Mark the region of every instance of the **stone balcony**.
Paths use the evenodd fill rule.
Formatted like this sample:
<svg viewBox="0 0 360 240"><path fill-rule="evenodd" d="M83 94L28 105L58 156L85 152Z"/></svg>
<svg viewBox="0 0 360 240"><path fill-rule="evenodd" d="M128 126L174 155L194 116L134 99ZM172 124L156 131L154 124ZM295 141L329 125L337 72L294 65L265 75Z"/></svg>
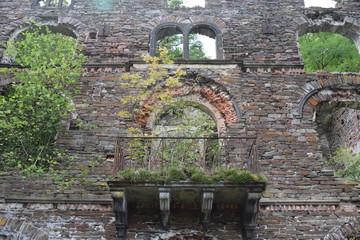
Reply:
<svg viewBox="0 0 360 240"><path fill-rule="evenodd" d="M216 183L200 183L192 181L184 181L153 183L147 181L141 182L134 182L124 179L115 178L108 183L113 201L113 207L116 217L115 223L118 239L126 239L129 231L136 231L140 228L146 228L146 224L151 222L156 231L171 231L175 229L192 229L205 232L212 229L216 229L220 223L226 221L232 224L232 228L239 232L243 239L252 239L256 226L256 218L259 207L259 201L265 188L266 183L261 181L250 183L238 183L223 181ZM229 166L258 173L256 143L256 138L245 138L239 139L224 138L219 140L223 149L220 160ZM128 142L137 138L123 138L117 140L114 165L116 171L128 168L141 168L130 157ZM165 151L161 146L169 147L169 143L162 143L169 138L146 138L142 143L147 142L154 148L154 142L157 147L155 151L149 151L144 166L152 166L151 169L162 169L165 159L154 158ZM206 169L207 165L205 162L201 165ZM144 220L139 220L138 212ZM204 141L201 137L194 140ZM172 142L178 139L170 138Z"/></svg>

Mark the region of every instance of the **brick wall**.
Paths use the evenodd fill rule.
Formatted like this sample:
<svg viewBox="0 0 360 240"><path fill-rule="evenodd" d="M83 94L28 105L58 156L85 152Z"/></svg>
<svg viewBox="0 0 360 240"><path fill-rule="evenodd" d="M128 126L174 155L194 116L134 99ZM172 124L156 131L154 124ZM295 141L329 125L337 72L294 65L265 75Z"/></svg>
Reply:
<svg viewBox="0 0 360 240"><path fill-rule="evenodd" d="M208 0L205 8L173 9L166 8L166 1L153 0L149 1L136 0L106 1L108 9L101 5L102 1L77 0L71 9L31 8L32 0L6 0L0 2L0 41L5 42L14 34L21 32L20 24L27 28L27 18L46 24L60 26L73 32L84 46L89 59L84 69L88 74L79 81L81 92L75 99L75 116L85 122L95 125L96 129L68 130L69 122L64 122L64 129L57 135L58 145L86 166L89 160L101 161L102 165L91 170L90 181L77 184L65 189L55 189L52 180L45 178L20 179L16 173L0 175L0 236L24 238L34 235L41 239L115 239L114 217L106 181L112 175L112 157L114 150L115 137L126 135L126 129L134 125L133 120L118 118L117 113L126 107L119 100L129 93L121 87L121 76L124 72L137 73L146 77L146 65L139 60L141 55L148 54L152 30L160 23L175 22L183 26L198 22L215 24L221 32L224 61L177 61L173 68L180 66L188 71L183 83L194 82L194 76L200 76L204 81L187 87L201 89L216 89L218 95L237 105L242 116L235 121L227 121L229 111L219 111L218 119L224 119L223 130L227 136L257 136L261 170L270 180L261 205L255 239L320 239L349 223L358 228L359 190L356 185L334 177L324 166L324 160L314 114L320 103L343 101L358 102L360 79L358 74L321 73L305 74L302 64L297 42L297 32L325 30L337 31L355 39L359 21L356 1L342 1L343 8L334 10L302 9L302 1ZM229 205L221 211L213 213L210 232L202 232L198 221L198 210L184 212L178 211L175 217L179 222L166 232L159 226L158 213L135 207L130 218L129 239L181 239L180 237L191 239L240 239L240 230L233 221L236 210ZM346 127L335 131L334 135L346 137L343 141L359 142L357 111L348 110L347 119L337 118L347 122ZM199 93L195 101L199 104L210 104L216 109L222 108ZM0 89L7 84L10 77L1 75ZM110 33L100 37L97 30L107 28ZM1 63L8 61L0 50ZM192 222L191 228L182 221ZM80 172L75 170L71 173L75 176Z"/></svg>

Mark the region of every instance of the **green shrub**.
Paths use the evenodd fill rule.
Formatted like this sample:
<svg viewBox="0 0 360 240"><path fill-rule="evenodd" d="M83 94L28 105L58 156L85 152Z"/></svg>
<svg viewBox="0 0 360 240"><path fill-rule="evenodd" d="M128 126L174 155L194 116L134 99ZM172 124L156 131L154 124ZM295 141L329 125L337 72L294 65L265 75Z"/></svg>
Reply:
<svg viewBox="0 0 360 240"><path fill-rule="evenodd" d="M206 173L200 168L196 168L184 169L174 167L167 171L163 169L161 173L147 170L143 168L136 169L130 168L123 170L119 171L116 177L120 180L124 180L134 182L143 182L158 183L165 182L167 183L183 181L187 181L199 183L217 183L225 181L241 184L259 182L267 182L267 178L263 175L259 174L252 174L251 172L244 170L238 170L234 168L227 169L223 168L220 168L210 175Z"/></svg>
<svg viewBox="0 0 360 240"><path fill-rule="evenodd" d="M211 183L213 182L212 178L208 175L202 170L197 168L190 168L189 171L190 175L189 177L190 181L194 182L203 183Z"/></svg>
<svg viewBox="0 0 360 240"><path fill-rule="evenodd" d="M178 168L177 168L174 167L169 170L168 175L166 179L166 182L171 182L182 181L187 179L187 176L183 170Z"/></svg>
<svg viewBox="0 0 360 240"><path fill-rule="evenodd" d="M149 171L143 168L136 169L132 168L129 168L119 171L116 176L118 179L123 180L134 182L134 183L139 182L144 182L159 183L163 180L158 172Z"/></svg>
<svg viewBox="0 0 360 240"><path fill-rule="evenodd" d="M360 182L360 153L357 154L353 153L349 147L341 146L335 151L334 155L330 158L329 165L333 166L335 168L337 176L346 178L350 180Z"/></svg>

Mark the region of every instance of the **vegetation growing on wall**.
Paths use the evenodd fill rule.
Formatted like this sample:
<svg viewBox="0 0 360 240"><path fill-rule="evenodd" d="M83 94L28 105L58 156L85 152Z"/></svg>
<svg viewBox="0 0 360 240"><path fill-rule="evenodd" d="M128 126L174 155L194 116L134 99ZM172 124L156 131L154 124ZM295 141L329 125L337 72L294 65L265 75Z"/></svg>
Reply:
<svg viewBox="0 0 360 240"><path fill-rule="evenodd" d="M159 184L160 183L170 183L174 182L185 181L199 183L210 183L229 182L241 184L251 183L258 182L267 182L267 178L263 175L259 174L252 174L251 172L244 170L240 170L233 168L227 169L223 168L219 168L210 175L206 173L201 169L193 167L187 168L181 168L173 167L167 171L150 171L146 169L141 168L137 169L129 168L118 172L116 176L117 180L129 181L135 183L142 183L146 182Z"/></svg>
<svg viewBox="0 0 360 240"><path fill-rule="evenodd" d="M349 147L341 146L335 151L334 155L330 158L329 164L333 166L335 168L337 176L346 178L350 180L359 182L360 184L360 153L354 154Z"/></svg>
<svg viewBox="0 0 360 240"><path fill-rule="evenodd" d="M354 43L349 39L339 34L325 32L319 33L309 33L299 38L300 49L305 66L306 72L314 72L320 70L326 70L330 72L360 72L360 56L356 47Z"/></svg>
<svg viewBox="0 0 360 240"><path fill-rule="evenodd" d="M122 86L128 88L129 91L136 90L139 94L123 97L122 102L130 106L138 106L134 109L135 121L139 124L139 128L131 128L128 133L132 136L139 137L152 137L156 136L167 137L208 137L216 131L216 125L214 120L206 113L175 96L178 90L183 85L180 79L186 73L182 70L178 69L173 72L168 72L161 63L172 64L167 49L161 49L160 53L160 57L144 57L145 61L149 64L149 75L145 77L137 75L125 74L123 77L124 82ZM161 154L154 151L150 152L152 158L159 154L164 161L164 166L167 170L171 167L182 167L195 166L199 167L198 163L201 157L207 162L211 162L215 155L218 154L218 143L216 144L212 141L206 141L207 154L204 153L203 146L199 147L199 139L179 139L169 140L165 142L154 142L150 144L139 139L135 139L128 143L128 150L131 161L135 161L141 166L150 170L154 167L143 158L150 157L148 148L162 144L155 149L161 150ZM157 116L155 122L156 127L149 132L143 133L142 128L147 118L151 114ZM133 115L128 111L121 111L118 116L130 118ZM162 148L163 143L166 144L167 148ZM166 106L166 110L161 110Z"/></svg>
<svg viewBox="0 0 360 240"><path fill-rule="evenodd" d="M18 82L12 85L10 90L0 97L0 146L2 161L0 167L4 169L16 169L20 170L31 169L46 169L57 163L54 159L58 154L55 144L56 133L60 128L60 120L68 116L73 109L71 101L74 90L73 86L82 74L82 65L87 58L81 53L82 48L75 39L59 34L52 33L47 27L34 27L24 32L16 39L10 40L6 46L6 54L11 58L24 69L12 68L2 68L1 72L10 73L14 75Z"/></svg>

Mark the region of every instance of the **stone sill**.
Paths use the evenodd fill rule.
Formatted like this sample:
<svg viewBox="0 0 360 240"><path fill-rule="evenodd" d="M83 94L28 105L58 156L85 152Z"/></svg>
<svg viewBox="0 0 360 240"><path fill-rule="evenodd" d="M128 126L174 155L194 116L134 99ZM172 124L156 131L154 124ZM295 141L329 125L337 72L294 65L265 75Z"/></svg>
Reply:
<svg viewBox="0 0 360 240"><path fill-rule="evenodd" d="M89 199L91 200L83 199L63 199L43 198L39 199L33 198L5 198L4 199L0 199L0 203L24 203L45 204L104 204L109 205L107 204L112 204L112 200L110 198L108 199Z"/></svg>
<svg viewBox="0 0 360 240"><path fill-rule="evenodd" d="M299 199L301 200L295 199L264 199L264 198L260 200L260 205L262 206L281 205L338 205L340 204L340 200L330 199L332 200L319 200L313 199L305 200Z"/></svg>

